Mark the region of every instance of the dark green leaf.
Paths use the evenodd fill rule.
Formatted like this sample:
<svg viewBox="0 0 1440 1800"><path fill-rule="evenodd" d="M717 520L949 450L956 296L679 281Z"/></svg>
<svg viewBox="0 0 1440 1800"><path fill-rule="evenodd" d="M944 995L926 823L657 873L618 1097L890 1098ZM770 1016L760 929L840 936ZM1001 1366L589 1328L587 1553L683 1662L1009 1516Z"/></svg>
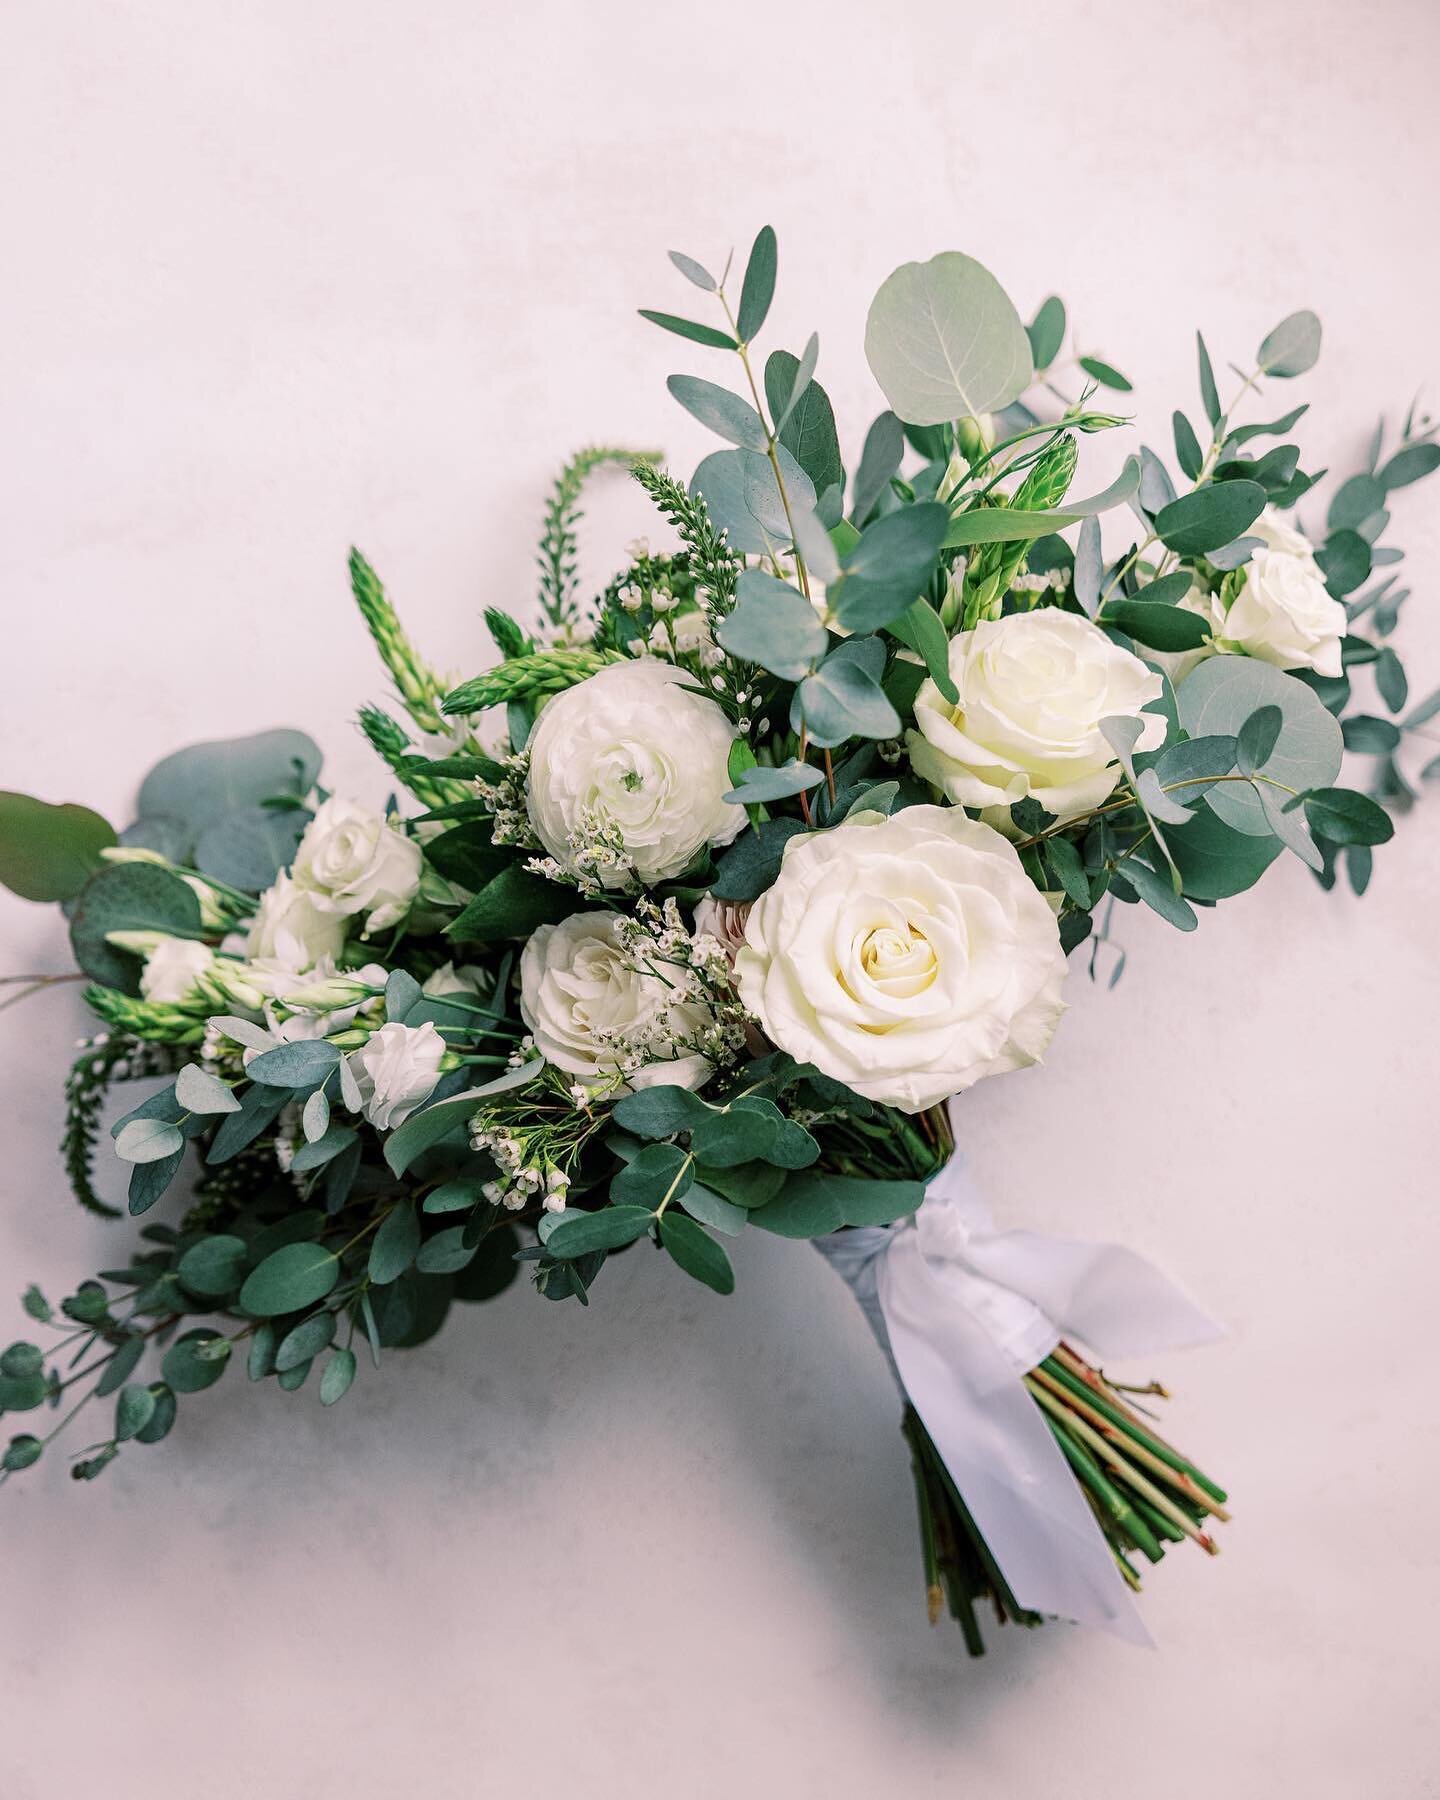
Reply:
<svg viewBox="0 0 1440 1800"><path fill-rule="evenodd" d="M504 868L476 893L461 913L445 927L445 935L461 943L491 943L528 936L539 924L557 923L574 909L574 894L513 864Z"/></svg>
<svg viewBox="0 0 1440 1800"><path fill-rule="evenodd" d="M372 1283L382 1286L392 1282L413 1264L420 1244L420 1228L413 1201L407 1198L396 1203L385 1217L372 1242L368 1263L368 1273Z"/></svg>
<svg viewBox="0 0 1440 1800"><path fill-rule="evenodd" d="M114 1438L123 1441L135 1436L152 1420L156 1406L156 1399L149 1387L131 1384L121 1388L117 1396L114 1425Z"/></svg>
<svg viewBox="0 0 1440 1800"><path fill-rule="evenodd" d="M72 900L102 863L100 852L116 843L115 831L100 815L76 803L51 804L24 794L0 790L0 883L24 899L39 902L56 902Z"/></svg>
<svg viewBox="0 0 1440 1800"><path fill-rule="evenodd" d="M204 1298L219 1298L236 1292L242 1283L249 1252L245 1240L233 1235L218 1234L200 1239L185 1252L177 1266L177 1272L182 1283L193 1293Z"/></svg>
<svg viewBox="0 0 1440 1800"><path fill-rule="evenodd" d="M1096 357L1090 356L1083 356L1078 359L1080 367L1095 381L1103 387L1120 392L1131 392L1133 384L1111 365Z"/></svg>
<svg viewBox="0 0 1440 1800"><path fill-rule="evenodd" d="M1350 751L1368 754L1391 754L1401 743L1401 729L1390 721L1377 716L1358 714L1341 720L1345 748Z"/></svg>
<svg viewBox="0 0 1440 1800"><path fill-rule="evenodd" d="M207 1165L218 1165L235 1156L269 1128L290 1098L289 1089L254 1084L240 1094L241 1110L223 1119L206 1155Z"/></svg>
<svg viewBox="0 0 1440 1800"><path fill-rule="evenodd" d="M294 1089L312 1087L324 1080L339 1064L341 1053L337 1046L323 1039L291 1041L257 1056L248 1065L247 1074L255 1081L267 1086Z"/></svg>
<svg viewBox="0 0 1440 1800"><path fill-rule="evenodd" d="M843 486L845 474L840 454L833 409L823 386L810 378L779 432L779 440L809 477L818 496L833 486ZM767 359L765 374L766 397L773 417L779 419L785 411L795 383L801 372L801 364L791 353L779 349Z"/></svg>
<svg viewBox="0 0 1440 1800"><path fill-rule="evenodd" d="M785 845L789 838L807 829L802 819L787 817L766 822L743 832L718 860L716 877L710 890L717 899L740 901L753 900L772 885L779 870Z"/></svg>
<svg viewBox="0 0 1440 1800"><path fill-rule="evenodd" d="M166 1383L174 1393L188 1393L202 1391L221 1379L229 1360L232 1347L221 1334L209 1328L198 1328L183 1335L166 1352L160 1369Z"/></svg>
<svg viewBox="0 0 1440 1800"><path fill-rule="evenodd" d="M342 1398L353 1382L357 1366L355 1353L346 1347L335 1351L327 1361L320 1382L319 1395L322 1405L331 1406Z"/></svg>
<svg viewBox="0 0 1440 1800"><path fill-rule="evenodd" d="M478 1245L466 1242L467 1232L463 1225L444 1229L425 1241L420 1249L415 1266L424 1274L450 1274L463 1269L475 1256Z"/></svg>
<svg viewBox="0 0 1440 1800"><path fill-rule="evenodd" d="M863 525L877 501L899 469L904 451L904 435L900 420L889 410L879 415L868 432L852 488L852 516L857 525Z"/></svg>
<svg viewBox="0 0 1440 1800"><path fill-rule="evenodd" d="M1408 485L1434 472L1440 465L1440 446L1431 441L1407 446L1391 457L1379 471L1379 480L1387 492Z"/></svg>
<svg viewBox="0 0 1440 1800"><path fill-rule="evenodd" d="M1257 354L1257 361L1261 372L1276 378L1291 378L1307 372L1318 360L1321 342L1321 327L1319 319L1312 311L1302 310L1287 317L1264 339Z"/></svg>
<svg viewBox="0 0 1440 1800"><path fill-rule="evenodd" d="M333 1341L337 1321L331 1312L322 1310L309 1316L291 1329L279 1343L275 1358L276 1372L284 1373L309 1362Z"/></svg>
<svg viewBox="0 0 1440 1800"><path fill-rule="evenodd" d="M1197 479L1203 466L1203 453L1195 433L1186 416L1178 410L1172 414L1172 425L1177 461L1184 474L1193 482Z"/></svg>
<svg viewBox="0 0 1440 1800"><path fill-rule="evenodd" d="M1218 548L1241 536L1262 512L1267 498L1263 486L1249 480L1235 480L1201 486L1162 509L1155 521L1155 530L1168 547L1187 557Z"/></svg>
<svg viewBox="0 0 1440 1800"><path fill-rule="evenodd" d="M1108 600L1099 618L1099 623L1113 625L1146 646L1165 652L1185 651L1203 646L1211 634L1211 625L1205 616L1181 607L1159 604L1142 599Z"/></svg>
<svg viewBox="0 0 1440 1800"><path fill-rule="evenodd" d="M693 1179L693 1160L677 1146L667 1143L648 1143L613 1178L610 1189L612 1200L621 1207L639 1205L652 1212L668 1199L680 1197Z"/></svg>
<svg viewBox="0 0 1440 1800"><path fill-rule="evenodd" d="M667 1211L658 1222L660 1242L676 1263L688 1274L721 1295L732 1293L735 1285L734 1272L725 1250L696 1222L683 1214Z"/></svg>
<svg viewBox="0 0 1440 1800"><path fill-rule="evenodd" d="M1240 773L1250 775L1262 768L1275 748L1283 723L1283 715L1279 705L1267 704L1257 708L1245 721L1238 732L1236 763Z"/></svg>
<svg viewBox="0 0 1440 1800"><path fill-rule="evenodd" d="M1388 813L1368 796L1345 788L1331 787L1309 791L1304 798L1305 813L1311 827L1317 836L1339 845L1375 846L1389 841L1394 835L1393 823Z"/></svg>
<svg viewBox="0 0 1440 1800"><path fill-rule="evenodd" d="M595 1212L567 1212L551 1232L546 1244L547 1255L570 1260L598 1250L612 1250L634 1241L649 1231L654 1215L650 1207L636 1205L609 1206Z"/></svg>
<svg viewBox="0 0 1440 1800"><path fill-rule="evenodd" d="M614 1106L612 1116L620 1126L639 1137L651 1140L665 1138L690 1129L711 1117L713 1109L692 1091L676 1085L657 1085L639 1089L622 1097Z"/></svg>
<svg viewBox="0 0 1440 1800"><path fill-rule="evenodd" d="M762 227L753 244L743 280L736 320L738 334L742 342L749 344L762 328L773 297L777 270L777 240L773 228L768 225Z"/></svg>
<svg viewBox="0 0 1440 1800"><path fill-rule="evenodd" d="M301 1242L285 1245L265 1258L248 1276L240 1291L240 1307L247 1314L262 1318L299 1310L320 1301L330 1293L339 1277L339 1261L334 1252L315 1243Z"/></svg>
<svg viewBox="0 0 1440 1800"><path fill-rule="evenodd" d="M184 937L199 937L201 927L200 906L195 894L180 877L157 865L146 863L110 864L91 877L81 889L70 924L71 945L78 965L97 982L133 995L139 992L140 959L107 943L108 932L124 930L151 930Z"/></svg>
<svg viewBox="0 0 1440 1800"><path fill-rule="evenodd" d="M838 588L832 587L828 597L836 618L850 631L863 632L879 629L904 612L925 589L935 569L950 523L948 508L934 501L901 507L869 524L844 560L844 573Z"/></svg>
<svg viewBox="0 0 1440 1800"><path fill-rule="evenodd" d="M1379 693L1391 712L1398 713L1405 707L1408 697L1408 680L1403 666L1393 649L1385 645L1381 650L1374 666L1375 679Z"/></svg>
<svg viewBox="0 0 1440 1800"><path fill-rule="evenodd" d="M1205 411L1212 427L1218 427L1222 417L1222 412L1212 366L1202 335L1198 331L1196 336L1199 373L1199 384Z"/></svg>
<svg viewBox="0 0 1440 1800"><path fill-rule="evenodd" d="M706 346L730 350L739 349L736 340L728 334L711 327L663 312L639 308L640 316L681 337Z"/></svg>
<svg viewBox="0 0 1440 1800"><path fill-rule="evenodd" d="M1325 576L1328 590L1339 599L1362 585L1369 577L1372 565L1371 546L1354 529L1342 529L1331 534L1316 554L1316 560Z"/></svg>
<svg viewBox="0 0 1440 1800"><path fill-rule="evenodd" d="M1033 320L1026 328L1036 373L1042 372L1053 363L1063 344L1066 325L1066 311L1062 301L1056 296L1051 296L1042 303Z"/></svg>

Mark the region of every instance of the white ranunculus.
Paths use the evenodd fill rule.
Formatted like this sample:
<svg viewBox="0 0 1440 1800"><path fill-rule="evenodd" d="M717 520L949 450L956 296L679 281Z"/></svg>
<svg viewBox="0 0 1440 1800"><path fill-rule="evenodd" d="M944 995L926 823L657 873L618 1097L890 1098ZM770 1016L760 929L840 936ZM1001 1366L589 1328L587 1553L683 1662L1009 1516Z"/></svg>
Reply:
<svg viewBox="0 0 1440 1800"><path fill-rule="evenodd" d="M541 1055L553 1066L588 1081L624 1072L632 1087L664 1082L698 1088L711 1072L709 1063L690 1046L713 1021L707 1008L692 1001L677 1002L674 985L641 968L621 942L619 917L607 911L575 913L557 925L543 925L533 932L522 953L520 1010Z"/></svg>
<svg viewBox="0 0 1440 1800"><path fill-rule="evenodd" d="M165 936L149 951L140 978L141 997L156 1003L177 1003L189 997L202 977L208 974L215 960L213 953L203 942Z"/></svg>
<svg viewBox="0 0 1440 1800"><path fill-rule="evenodd" d="M706 845L729 844L746 823L744 809L723 801L732 784L726 768L734 731L719 705L694 691L692 676L670 664L649 658L612 664L545 703L529 740L528 811L535 831L549 853L567 870L587 868L587 853L607 828L619 836L621 863L588 864L606 887L624 886L628 865L648 885L678 875Z"/></svg>
<svg viewBox="0 0 1440 1800"><path fill-rule="evenodd" d="M1346 608L1328 593L1323 573L1306 548L1306 554L1295 554L1286 549L1258 549L1244 567L1244 581L1225 614L1219 633L1227 643L1281 669L1312 669L1322 676L1337 677L1342 673L1341 641L1347 630Z"/></svg>
<svg viewBox="0 0 1440 1800"><path fill-rule="evenodd" d="M735 971L741 999L775 1045L875 1101L915 1113L993 1074L1038 1062L1064 1009L1061 993L1065 967L1055 916L1024 871L1014 847L994 829L950 807L915 806L874 824L854 824L790 839L777 881L753 904Z"/></svg>
<svg viewBox="0 0 1440 1800"><path fill-rule="evenodd" d="M259 900L245 940L244 953L249 958L273 963L295 974L309 969L326 957L337 958L345 941L346 925L344 917L320 908L316 896L299 888L289 874L282 872Z"/></svg>
<svg viewBox="0 0 1440 1800"><path fill-rule="evenodd" d="M321 805L302 837L290 872L297 886L312 895L319 910L337 915L368 914L363 934L367 936L401 921L419 888L423 860L420 846L382 816L342 798L332 797Z"/></svg>
<svg viewBox="0 0 1440 1800"><path fill-rule="evenodd" d="M399 1125L429 1097L439 1078L445 1045L435 1026L428 1022L416 1028L392 1021L379 1028L364 1044L346 1059L360 1089L364 1118L383 1131Z"/></svg>
<svg viewBox="0 0 1440 1800"><path fill-rule="evenodd" d="M949 670L960 696L953 707L928 678L917 693L914 709L917 728L906 735L913 768L954 802L974 809L1005 808L1030 795L1057 818L1072 818L1101 804L1111 792L1121 771L1099 726L1111 716L1141 717L1143 729L1138 749L1156 749L1164 740L1165 721L1141 710L1163 693L1160 677L1086 618L1050 607L979 623L950 641Z"/></svg>

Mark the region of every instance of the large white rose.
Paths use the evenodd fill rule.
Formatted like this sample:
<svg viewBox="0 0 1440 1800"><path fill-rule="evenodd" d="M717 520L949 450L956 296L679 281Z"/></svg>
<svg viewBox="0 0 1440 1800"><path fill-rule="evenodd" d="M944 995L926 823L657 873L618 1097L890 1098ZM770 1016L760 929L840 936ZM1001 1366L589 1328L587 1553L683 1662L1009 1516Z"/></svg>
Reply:
<svg viewBox="0 0 1440 1800"><path fill-rule="evenodd" d="M1249 526L1243 535L1259 538L1266 548L1313 560L1314 551L1311 541L1285 518L1284 514L1272 505L1267 505L1258 519Z"/></svg>
<svg viewBox="0 0 1440 1800"><path fill-rule="evenodd" d="M362 935L368 936L401 921L419 888L423 860L420 846L378 814L337 796L320 805L302 838L290 871L297 887L312 895L320 911L340 915L369 914Z"/></svg>
<svg viewBox="0 0 1440 1800"><path fill-rule="evenodd" d="M435 1026L428 1021L417 1028L393 1021L384 1025L346 1059L360 1089L364 1118L384 1131L402 1123L429 1096L438 1081L445 1045Z"/></svg>
<svg viewBox="0 0 1440 1800"><path fill-rule="evenodd" d="M545 849L566 869L592 868L605 887L623 886L629 865L647 885L678 875L705 846L729 844L746 823L744 809L723 801L732 786L726 767L734 733L722 709L693 689L694 677L671 664L647 658L613 664L545 703L530 739L527 798L530 820ZM621 864L589 862L585 854L607 826L619 836Z"/></svg>
<svg viewBox="0 0 1440 1800"><path fill-rule="evenodd" d="M1279 547L1256 550L1244 568L1244 581L1225 614L1218 635L1247 654L1283 669L1312 669L1323 676L1338 677L1342 672L1341 642L1348 628L1345 607L1328 593L1323 574L1306 543L1303 554Z"/></svg>
<svg viewBox="0 0 1440 1800"><path fill-rule="evenodd" d="M708 1061L686 1047L713 1022L707 1008L695 1002L677 1002L674 985L637 966L635 954L623 948L619 917L607 911L575 913L557 925L540 926L530 937L522 954L520 1010L540 1053L551 1065L587 1081L624 1072L633 1087L662 1083L699 1087L711 1071Z"/></svg>
<svg viewBox="0 0 1440 1800"><path fill-rule="evenodd" d="M297 974L313 967L325 957L337 958L346 940L346 919L319 906L317 896L299 888L289 874L282 872L259 900L244 943L244 954Z"/></svg>
<svg viewBox="0 0 1440 1800"><path fill-rule="evenodd" d="M873 824L853 824L789 840L778 879L751 909L735 970L740 996L775 1045L873 1100L915 1113L992 1075L1039 1060L1065 1007L1060 995L1066 967L1054 914L1024 872L1014 847L995 830L953 808L918 805Z"/></svg>
<svg viewBox="0 0 1440 1800"><path fill-rule="evenodd" d="M1111 716L1142 717L1139 750L1157 748L1164 740L1165 722L1140 710L1163 693L1161 678L1087 619L1049 606L981 623L950 641L949 671L959 693L958 705L947 702L931 679L922 684L913 707L917 728L906 735L913 768L955 803L976 809L1005 808L1030 795L1058 818L1071 818L1100 805L1111 794L1120 773L1113 751L1100 731L1101 721Z"/></svg>

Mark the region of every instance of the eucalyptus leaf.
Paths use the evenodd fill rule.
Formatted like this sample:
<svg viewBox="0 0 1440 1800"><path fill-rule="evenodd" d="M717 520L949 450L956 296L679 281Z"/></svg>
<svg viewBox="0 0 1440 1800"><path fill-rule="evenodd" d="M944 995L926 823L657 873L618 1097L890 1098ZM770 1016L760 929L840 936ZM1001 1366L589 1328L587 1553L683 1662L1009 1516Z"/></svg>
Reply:
<svg viewBox="0 0 1440 1800"><path fill-rule="evenodd" d="M73 899L102 863L101 851L116 844L116 833L106 820L90 809L72 803L51 804L24 794L5 791L0 792L0 883L22 898L36 902L61 902Z"/></svg>
<svg viewBox="0 0 1440 1800"><path fill-rule="evenodd" d="M757 665L786 680L799 680L824 655L828 640L823 621L810 601L788 584L758 569L745 569L738 578L736 606L719 624L716 634L718 643L731 657Z"/></svg>
<svg viewBox="0 0 1440 1800"><path fill-rule="evenodd" d="M904 263L881 286L868 314L864 349L870 367L896 416L916 426L936 425L998 411L1019 398L1033 377L1030 341L1015 308L998 282L981 264L958 252L945 252L926 263Z"/></svg>
<svg viewBox="0 0 1440 1800"><path fill-rule="evenodd" d="M703 424L729 442L751 450L764 451L769 438L764 423L752 405L741 397L714 383L676 373L668 378L667 387L676 401Z"/></svg>
<svg viewBox="0 0 1440 1800"><path fill-rule="evenodd" d="M1167 547L1188 556L1216 549L1240 537L1259 516L1268 501L1264 488L1255 482L1240 479L1201 486L1162 509L1155 519L1155 530Z"/></svg>
<svg viewBox="0 0 1440 1800"><path fill-rule="evenodd" d="M1264 706L1276 705L1282 714L1281 730L1264 768L1267 777L1285 789L1297 791L1328 785L1339 771L1343 752L1341 727L1308 686L1268 664L1248 657L1220 656L1203 661L1178 687L1177 700L1182 726L1190 737L1237 736L1251 715ZM1241 782L1213 787L1206 797L1208 806L1230 826L1245 834L1270 835L1263 806L1251 787Z"/></svg>
<svg viewBox="0 0 1440 1800"><path fill-rule="evenodd" d="M175 1087L177 1103L191 1114L226 1114L240 1111L240 1103L229 1086L214 1075L195 1064L186 1064L178 1071Z"/></svg>
<svg viewBox="0 0 1440 1800"><path fill-rule="evenodd" d="M742 343L751 343L762 327L773 298L777 269L777 240L773 228L766 224L757 234L746 266L736 318L737 330Z"/></svg>
<svg viewBox="0 0 1440 1800"><path fill-rule="evenodd" d="M1307 372L1318 360L1321 344L1321 323L1313 311L1303 310L1286 317L1262 342L1256 357L1261 372L1276 378L1291 378Z"/></svg>
<svg viewBox="0 0 1440 1800"><path fill-rule="evenodd" d="M797 730L803 726L817 745L831 748L854 736L875 739L895 738L902 728L899 715L879 685L884 661L883 647L874 638L853 638L840 645L796 688L791 720Z"/></svg>

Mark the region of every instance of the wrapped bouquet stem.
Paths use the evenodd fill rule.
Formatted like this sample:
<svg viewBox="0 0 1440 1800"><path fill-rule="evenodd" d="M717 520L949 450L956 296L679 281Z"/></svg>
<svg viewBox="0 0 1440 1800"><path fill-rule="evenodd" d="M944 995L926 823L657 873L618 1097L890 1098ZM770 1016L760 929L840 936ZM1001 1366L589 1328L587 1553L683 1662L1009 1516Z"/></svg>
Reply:
<svg viewBox="0 0 1440 1800"><path fill-rule="evenodd" d="M1159 1561L1166 1542L1190 1539L1214 1554L1215 1542L1200 1520L1226 1518L1223 1492L1146 1426L1133 1409L1065 1340L1073 1335L1106 1356L1123 1357L1211 1341L1219 1328L1164 1276L1129 1249L1020 1231L999 1232L956 1156L928 1182L924 1206L899 1225L844 1230L812 1240L862 1307L905 1399L904 1429L914 1466L932 1623L946 1599L973 1652L981 1648L974 1610L977 1599L991 1598L1000 1617L1033 1624L1048 1615L1100 1626L1134 1642L1150 1642L1129 1595L1140 1583L1131 1555Z"/></svg>

